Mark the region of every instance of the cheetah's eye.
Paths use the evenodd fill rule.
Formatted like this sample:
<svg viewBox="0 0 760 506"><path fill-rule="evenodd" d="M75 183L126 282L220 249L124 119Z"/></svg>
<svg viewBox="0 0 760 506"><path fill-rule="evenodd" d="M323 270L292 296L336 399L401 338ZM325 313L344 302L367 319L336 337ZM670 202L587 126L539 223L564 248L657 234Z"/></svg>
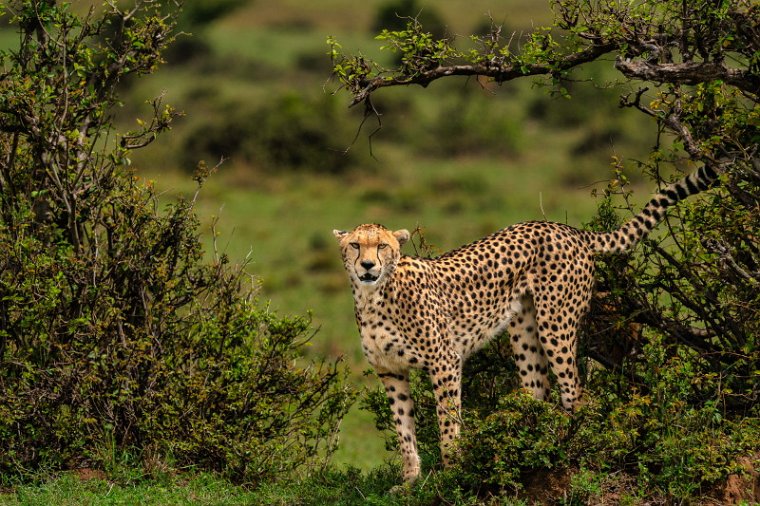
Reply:
<svg viewBox="0 0 760 506"><path fill-rule="evenodd" d="M359 243L353 242L349 244L353 249L357 249L357 251L360 247Z"/></svg>
<svg viewBox="0 0 760 506"><path fill-rule="evenodd" d="M385 243L381 243L379 244L378 245L378 250L380 250L384 249L389 245Z"/></svg>

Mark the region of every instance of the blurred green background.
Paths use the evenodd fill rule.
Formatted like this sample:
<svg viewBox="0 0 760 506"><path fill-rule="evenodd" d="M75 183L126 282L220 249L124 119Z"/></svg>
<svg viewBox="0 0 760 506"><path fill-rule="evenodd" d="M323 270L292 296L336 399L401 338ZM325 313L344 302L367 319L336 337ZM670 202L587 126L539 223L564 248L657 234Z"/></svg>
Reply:
<svg viewBox="0 0 760 506"><path fill-rule="evenodd" d="M423 229L426 242L440 253L518 221L545 219L579 226L593 217L597 203L591 192L606 188L613 156L623 160L635 184L637 159L644 159L656 139L654 125L635 111L618 108L618 96L630 92L614 72L612 60L595 62L564 83L572 100L554 94L546 81L532 78L499 85L475 79L450 79L422 88L382 90L374 100L381 119L369 117L361 130L364 107L347 108L351 98L330 77L327 36L335 36L346 53L360 53L391 66L395 55L379 50L378 27L399 23L399 15L418 15L424 27L468 45L468 34L488 31L492 19L516 48L531 28L551 24L550 3L531 0L385 0L304 2L296 0L187 0L180 22L181 33L158 74L123 83L123 107L115 113L119 132L135 127L137 118L149 116L151 100L158 95L184 114L164 136L131 158L137 175L159 188L165 201L195 194L192 173L200 159L212 166L225 159L199 195L197 208L210 254L226 254L234 263L250 259L249 272L261 282L260 301L281 314L311 314L316 332L310 347L314 358L344 357L357 385L374 387L375 379L361 374L366 368L354 322L351 295L331 230L377 221L393 228ZM390 457L369 415L355 407L344 422L337 461L367 469ZM18 36L8 27L0 29L0 46L13 48ZM98 2L73 2L77 10ZM644 199L652 188L642 188L639 193Z"/></svg>

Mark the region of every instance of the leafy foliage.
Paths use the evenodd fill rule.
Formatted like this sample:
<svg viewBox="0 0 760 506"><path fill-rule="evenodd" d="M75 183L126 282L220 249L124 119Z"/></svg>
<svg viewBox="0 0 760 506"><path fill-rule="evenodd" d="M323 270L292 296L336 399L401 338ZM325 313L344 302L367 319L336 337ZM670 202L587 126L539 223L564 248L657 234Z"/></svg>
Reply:
<svg viewBox="0 0 760 506"><path fill-rule="evenodd" d="M235 479L253 482L271 478L329 455L337 426L351 399L337 364L296 364L311 334L307 318L279 318L256 304L256 284L223 256L204 263L193 199L180 200L160 211L155 190L128 170L130 152L148 144L171 124L175 112L156 99L151 119L139 122L138 130L120 135L112 133L111 110L118 104L118 84L128 76L152 73L161 61L161 51L171 39L174 19L152 1L137 2L127 11L110 4L103 12L79 18L66 3L24 0L0 7L21 32L19 49L0 54L4 71L0 84L0 310L0 471L11 475L87 465L105 467L121 454L137 455L147 470L193 465L224 472ZM200 188L210 171L201 163L195 176Z"/></svg>
<svg viewBox="0 0 760 506"><path fill-rule="evenodd" d="M354 152L346 150L354 136L352 125L346 117L338 112L336 100L329 96L311 99L292 93L285 93L261 107L251 111L237 104L224 116L210 122L205 122L190 132L184 140L183 159L189 167L198 159L218 160L228 158L266 170L343 174L359 158ZM336 139L342 139L346 145L335 145Z"/></svg>
<svg viewBox="0 0 760 506"><path fill-rule="evenodd" d="M413 19L426 27L432 34L435 39L443 39L446 35L446 27L444 21L435 9L430 5L423 8L416 0L392 0L385 3L378 8L375 20L373 26L373 31L380 32L387 30L395 31L404 29L409 21Z"/></svg>
<svg viewBox="0 0 760 506"><path fill-rule="evenodd" d="M244 0L191 0L183 3L182 8L177 20L178 28L190 30L197 29L213 20L222 16L244 5Z"/></svg>
<svg viewBox="0 0 760 506"><path fill-rule="evenodd" d="M572 416L562 411L557 397L549 402L537 401L524 391L515 392L514 367L502 349L507 343L500 343L479 353L465 366L464 407L464 430L459 444L457 465L443 481L443 497L456 493L469 497L506 496L525 493L530 497L534 490L536 477L567 477L553 495L564 493L593 502L593 492L584 485L589 476L627 476L626 494L670 501L680 501L708 494L730 475L746 472L738 462L748 454L757 463L756 443L760 428L757 417L732 417L726 406L731 394L719 390L720 379L711 373L707 362L697 354L668 345L653 335L650 343L645 345L642 360L626 364L621 371L596 370L588 375L588 404ZM420 448L424 463L429 466L438 463L438 435L435 426L435 403L426 379L418 376L413 387ZM362 405L376 414L378 428L386 431L388 446L396 446L393 422L382 389L369 392Z"/></svg>
<svg viewBox="0 0 760 506"><path fill-rule="evenodd" d="M667 220L667 233L646 240L639 254L622 263L614 259L603 263L600 272L600 285L606 292L606 305L623 309L627 322L656 328L673 343L678 343L699 353L710 365L714 374L722 378L729 405L740 414L755 405L760 394L757 371L760 355L755 338L760 330L760 300L757 289L760 282L760 245L753 231L760 227L756 210L760 197L757 149L758 132L753 126L760 111L756 103L745 101L743 94L720 83L704 83L687 92L678 87L670 87L662 91L648 107L634 105L659 119L661 131L670 125L684 132L685 141L667 145L662 138L642 167L651 180L661 181L663 172L674 166L693 170L692 159L731 161L722 186L711 194L685 203L670 211ZM680 119L675 118L673 110L679 110Z"/></svg>

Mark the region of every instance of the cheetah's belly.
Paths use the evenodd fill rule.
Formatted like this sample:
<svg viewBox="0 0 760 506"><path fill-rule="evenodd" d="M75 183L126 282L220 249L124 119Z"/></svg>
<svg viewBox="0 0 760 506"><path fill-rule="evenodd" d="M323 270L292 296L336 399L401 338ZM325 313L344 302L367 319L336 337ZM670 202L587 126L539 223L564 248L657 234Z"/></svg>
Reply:
<svg viewBox="0 0 760 506"><path fill-rule="evenodd" d="M491 314L487 317L482 316L470 318L458 322L455 326L455 334L457 342L461 345L462 354L466 357L476 352L485 346L490 340L506 331L510 322L522 309L522 302L518 299L514 299L498 308L491 308Z"/></svg>

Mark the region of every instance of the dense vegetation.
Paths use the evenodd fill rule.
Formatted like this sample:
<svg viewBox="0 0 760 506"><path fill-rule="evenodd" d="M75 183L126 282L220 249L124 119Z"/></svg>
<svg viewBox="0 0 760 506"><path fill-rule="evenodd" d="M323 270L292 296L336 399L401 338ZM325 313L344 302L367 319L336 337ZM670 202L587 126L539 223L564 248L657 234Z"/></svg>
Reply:
<svg viewBox="0 0 760 506"><path fill-rule="evenodd" d="M116 134L111 127L113 109L118 101L118 84L130 76L151 73L161 61L162 50L171 40L173 17L151 2L138 2L126 11L114 6L79 17L65 4L20 0L1 9L20 30L20 47L0 54L4 68L0 100L0 216L0 355L0 470L7 478L82 466L108 467L126 455L149 470L191 465L254 483L323 458L333 450L334 434L350 398L335 364L296 365L311 332L307 318L279 318L255 302L256 287L241 267L233 267L223 255L205 262L191 200L180 200L160 210L155 189L137 179L128 167L130 153L152 142L174 120L174 110L155 99L152 118L139 122L139 130ZM201 163L194 178L200 187L210 171Z"/></svg>
<svg viewBox="0 0 760 506"><path fill-rule="evenodd" d="M749 3L556 2L553 28L532 30L535 15L549 23L547 6L527 1L481 20L485 3L388 1L311 4L195 0L178 19L144 1L124 24L124 12L107 6L90 14L52 2L17 1L0 7L14 32L12 50L3 53L0 123L2 171L0 379L1 485L83 466L90 468L40 487L20 485L0 502L31 504L72 502L275 504L617 503L750 501L758 463L758 325L757 8ZM571 418L553 402L539 403L516 391L508 344L498 342L467 364L466 421L458 468L426 475L406 496L386 493L401 480L395 463L380 465L369 421L361 421L344 448L371 454L361 471L331 466L294 481L290 469L307 469L327 455L349 398L333 358L346 352L356 381L363 382L347 287L328 230L367 221L407 220L398 226L428 225L424 238L446 249L518 220L545 217L577 224L590 218L596 203L581 186L604 177L613 151L613 181L601 195L595 228L614 228L659 181L709 162L726 168L719 188L674 210L666 226L634 254L599 261L599 296L583 336L588 405ZM437 465L437 433L427 378L419 376L415 390L425 470ZM331 46L337 69L364 108L344 109L346 94L327 95L341 82L324 83L330 68L323 41L334 29L343 45L367 52L356 60ZM384 393L370 390L360 402L382 429L389 427ZM684 64L714 72L704 79L671 82L654 72ZM320 330L314 338L306 317L278 318L257 298L266 296L299 315L310 309ZM389 51L380 51L344 26L376 27ZM183 119L161 101L140 102L163 89L186 109ZM477 79L457 82L444 69L480 66ZM532 89L524 74L544 74L543 89ZM198 159L213 164L229 158L212 178ZM235 22L248 16L264 19L254 30ZM430 84L425 91L392 87L406 83ZM246 481L247 489L232 488L225 478ZM151 77L164 55L170 65ZM250 251L251 265L233 266ZM194 32L169 44L176 31ZM307 360L330 356L322 367ZM370 113L352 144L365 110ZM619 74L609 71L618 55ZM238 235L219 237L232 226ZM472 40L450 34L476 33Z"/></svg>

